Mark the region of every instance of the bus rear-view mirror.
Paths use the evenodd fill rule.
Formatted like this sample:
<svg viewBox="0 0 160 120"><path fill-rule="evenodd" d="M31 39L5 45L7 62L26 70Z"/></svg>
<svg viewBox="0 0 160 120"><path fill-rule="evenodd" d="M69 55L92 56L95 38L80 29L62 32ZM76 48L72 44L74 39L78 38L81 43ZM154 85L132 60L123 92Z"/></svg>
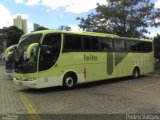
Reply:
<svg viewBox="0 0 160 120"><path fill-rule="evenodd" d="M34 48L39 46L39 43L33 43L29 45L26 51L26 55L25 53L26 59L30 59L32 51Z"/></svg>
<svg viewBox="0 0 160 120"><path fill-rule="evenodd" d="M13 45L9 47L5 50L5 52L3 58L5 61L8 61L8 57L10 52L13 51L14 51L14 50L17 46L18 45Z"/></svg>

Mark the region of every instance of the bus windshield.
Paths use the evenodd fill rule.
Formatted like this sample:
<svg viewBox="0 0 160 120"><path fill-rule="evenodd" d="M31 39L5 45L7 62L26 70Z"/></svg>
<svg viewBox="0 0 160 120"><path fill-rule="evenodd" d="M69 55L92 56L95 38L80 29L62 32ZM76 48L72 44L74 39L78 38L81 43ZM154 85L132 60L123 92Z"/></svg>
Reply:
<svg viewBox="0 0 160 120"><path fill-rule="evenodd" d="M24 57L24 55L26 51L28 46L33 43L40 43L41 38L41 34L35 34L33 35L29 35L21 37L20 41L17 47L17 48L14 53L14 57L16 62L15 63L15 71L19 73L29 73L36 72L37 64L37 52L35 52L37 48L34 49L34 51L32 51L31 56L32 56L29 60L25 60Z"/></svg>
<svg viewBox="0 0 160 120"><path fill-rule="evenodd" d="M17 49L18 47L19 52L21 52L25 51L30 44L35 43L39 43L40 42L41 34L34 34L36 35L31 35L25 36L20 39L20 44L19 42Z"/></svg>

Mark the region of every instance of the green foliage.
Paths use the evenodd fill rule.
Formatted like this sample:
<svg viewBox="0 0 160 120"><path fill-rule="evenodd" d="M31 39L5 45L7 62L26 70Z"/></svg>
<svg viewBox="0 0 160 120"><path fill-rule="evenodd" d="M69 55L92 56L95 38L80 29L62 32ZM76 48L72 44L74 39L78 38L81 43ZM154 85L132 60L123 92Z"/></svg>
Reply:
<svg viewBox="0 0 160 120"><path fill-rule="evenodd" d="M1 32L0 35L0 52L3 52L5 50L6 44L6 35Z"/></svg>
<svg viewBox="0 0 160 120"><path fill-rule="evenodd" d="M96 13L92 13L87 16L87 18L81 18L79 17L76 19L80 21L79 27L87 31L93 31L107 33L116 34L120 36L133 37L144 37L144 34L148 32L146 28L150 26L151 27L156 27L160 25L160 23L157 22L156 19L160 18L160 9L156 9L154 8L154 4L149 1L151 0L107 0L106 5L101 5L97 4Z"/></svg>
<svg viewBox="0 0 160 120"><path fill-rule="evenodd" d="M64 25L60 26L59 26L58 30L62 30L71 31L72 30L71 27L67 26L62 26Z"/></svg>
<svg viewBox="0 0 160 120"><path fill-rule="evenodd" d="M5 29L4 30L5 33L7 38L7 46L10 46L18 43L20 39L20 37L25 33L23 31L15 26L11 26Z"/></svg>

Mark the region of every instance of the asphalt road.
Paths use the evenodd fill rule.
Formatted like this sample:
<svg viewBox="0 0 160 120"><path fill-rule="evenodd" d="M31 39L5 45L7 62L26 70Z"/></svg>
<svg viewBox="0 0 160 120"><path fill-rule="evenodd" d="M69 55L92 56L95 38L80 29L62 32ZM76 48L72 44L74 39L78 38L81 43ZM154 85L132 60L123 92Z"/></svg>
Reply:
<svg viewBox="0 0 160 120"><path fill-rule="evenodd" d="M129 77L125 78L112 79L108 80L91 83L85 84L77 85L75 89L71 90L64 90L60 87L55 87L37 90L28 88L23 88L19 86L14 85L12 80L4 74L4 67L2 64L0 67L0 115L0 119L10 118L23 119L40 120L47 119L55 117L55 119L75 119L82 118L91 117L99 119L107 118L111 120L121 119L119 118L130 120L125 117L129 114L156 114L160 113L160 75L156 74L149 74L142 77L138 79L133 79ZM156 120L160 120L160 114L157 118Z"/></svg>

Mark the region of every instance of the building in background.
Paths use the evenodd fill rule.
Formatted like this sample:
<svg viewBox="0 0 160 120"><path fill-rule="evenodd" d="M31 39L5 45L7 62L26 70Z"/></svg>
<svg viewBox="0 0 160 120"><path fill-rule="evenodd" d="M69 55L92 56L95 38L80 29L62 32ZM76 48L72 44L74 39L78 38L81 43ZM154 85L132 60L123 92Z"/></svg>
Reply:
<svg viewBox="0 0 160 120"><path fill-rule="evenodd" d="M17 19L16 17L13 21L13 25L17 27L22 30L23 30L24 33L27 33L27 19L21 19L23 18L19 15L18 14Z"/></svg>
<svg viewBox="0 0 160 120"><path fill-rule="evenodd" d="M49 28L47 28L36 23L33 24L34 31L47 30L49 30Z"/></svg>
<svg viewBox="0 0 160 120"><path fill-rule="evenodd" d="M41 26L39 24L35 23L34 22L33 28L34 26L34 31L38 30Z"/></svg>

